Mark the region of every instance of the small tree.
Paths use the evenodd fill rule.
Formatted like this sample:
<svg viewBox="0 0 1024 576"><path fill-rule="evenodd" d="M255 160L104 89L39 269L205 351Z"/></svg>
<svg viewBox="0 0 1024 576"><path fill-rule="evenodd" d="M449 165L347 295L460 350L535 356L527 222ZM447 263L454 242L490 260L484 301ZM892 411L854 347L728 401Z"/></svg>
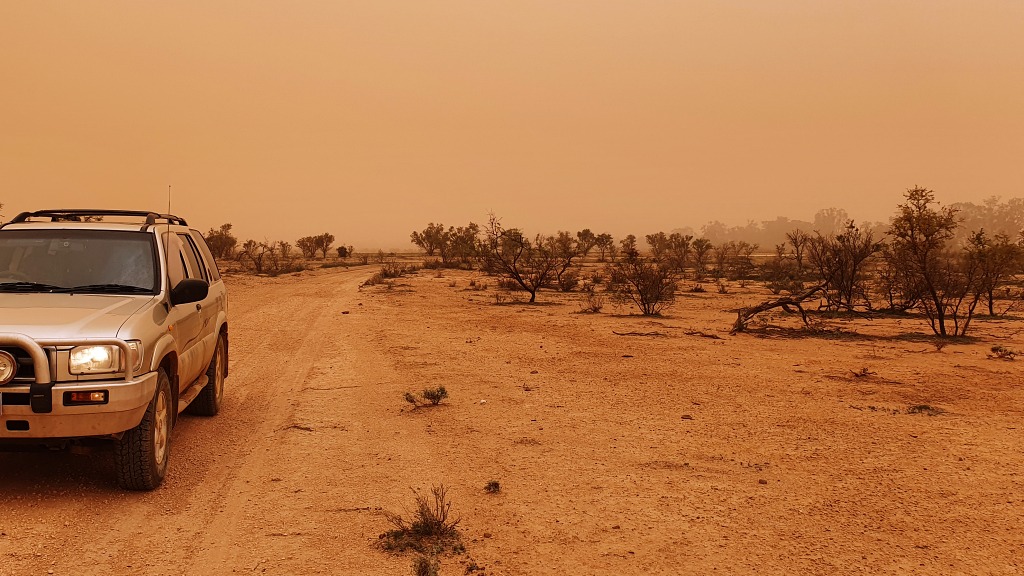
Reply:
<svg viewBox="0 0 1024 576"><path fill-rule="evenodd" d="M644 237L651 250L651 255L656 259L662 259L669 251L669 237L663 232L658 232L653 234L649 234Z"/></svg>
<svg viewBox="0 0 1024 576"><path fill-rule="evenodd" d="M786 240L793 249L794 258L798 273L803 273L803 260L806 247L811 238L810 234L798 228L790 232L786 233Z"/></svg>
<svg viewBox="0 0 1024 576"><path fill-rule="evenodd" d="M763 266L763 277L766 287L774 294L778 295L785 290L795 294L802 287L794 261L787 256L785 243L775 245L775 255Z"/></svg>
<svg viewBox="0 0 1024 576"><path fill-rule="evenodd" d="M476 256L477 244L480 232L480 227L471 221L466 227L450 228L446 235L446 242L449 247L448 251L450 260L456 260L463 266L469 267Z"/></svg>
<svg viewBox="0 0 1024 576"><path fill-rule="evenodd" d="M442 223L429 223L427 227L421 232L413 231L410 236L412 243L425 250L427 256L434 256L436 251L445 243L445 229Z"/></svg>
<svg viewBox="0 0 1024 576"><path fill-rule="evenodd" d="M575 259L582 257L582 247L578 240L572 237L568 232L561 231L555 236L546 238L547 248L556 259L555 270L556 281L560 290L568 291L576 286L578 275L571 271Z"/></svg>
<svg viewBox="0 0 1024 576"><path fill-rule="evenodd" d="M692 235L684 235L680 233L673 233L668 236L668 250L670 257L670 263L678 272L680 276L683 276L685 270L689 263L691 255L693 238Z"/></svg>
<svg viewBox="0 0 1024 576"><path fill-rule="evenodd" d="M322 252L322 258L327 259L327 254L335 240L334 234L324 233L313 237L314 256L317 251Z"/></svg>
<svg viewBox="0 0 1024 576"><path fill-rule="evenodd" d="M296 245L300 250L305 258L313 258L317 250L316 239L312 236L308 236L297 239Z"/></svg>
<svg viewBox="0 0 1024 576"><path fill-rule="evenodd" d="M977 263L979 274L977 288L986 299L989 315L994 315L994 302L996 288L1012 275L1021 262L1021 250L1019 246L1011 242L1009 237L1003 234L997 234L993 238L989 238L983 229L971 234L967 244L968 257Z"/></svg>
<svg viewBox="0 0 1024 576"><path fill-rule="evenodd" d="M635 235L629 234L624 238L620 241L621 249L624 254L630 251L637 251L637 240Z"/></svg>
<svg viewBox="0 0 1024 576"><path fill-rule="evenodd" d="M596 236L595 246L599 251L599 261L604 262L609 254L614 248L614 240L611 234L607 233L603 233Z"/></svg>
<svg viewBox="0 0 1024 576"><path fill-rule="evenodd" d="M738 247L735 241L730 241L726 242L722 242L712 248L712 258L715 265L715 278L717 279L729 276L732 262L738 250Z"/></svg>
<svg viewBox="0 0 1024 576"><path fill-rule="evenodd" d="M535 302L537 291L543 286L550 284L554 278L558 259L551 249L551 242L539 234L532 240L527 237L518 229L505 229L495 215L491 214L478 248L479 253L486 269L505 275L530 294L530 303Z"/></svg>
<svg viewBox="0 0 1024 576"><path fill-rule="evenodd" d="M964 299L977 281L977 266L946 247L947 242L953 237L958 226L957 211L953 207L938 207L932 190L916 187L905 192L906 202L898 206L897 215L892 218L891 230L893 251L901 256L901 265L906 268L908 281L912 282L921 296L918 306L926 316L934 333L941 336L962 335L967 331L977 300L963 308Z"/></svg>
<svg viewBox="0 0 1024 576"><path fill-rule="evenodd" d="M903 312L914 308L918 305L921 295L920 286L916 281L905 264L906 257L900 252L900 248L887 244L883 244L880 252L881 258L875 274L874 284L878 292L882 294L890 311Z"/></svg>
<svg viewBox="0 0 1024 576"><path fill-rule="evenodd" d="M698 278L707 273L707 265L709 262L709 258L713 245L708 239L701 237L692 241L694 264Z"/></svg>
<svg viewBox="0 0 1024 576"><path fill-rule="evenodd" d="M589 229L584 229L577 232L576 236L580 253L581 256L586 257L592 249L596 246L597 240L597 236Z"/></svg>
<svg viewBox="0 0 1024 576"><path fill-rule="evenodd" d="M226 223L221 225L219 229L210 229L205 236L205 239L213 256L217 259L226 259L230 257L234 251L238 241L231 232L232 224Z"/></svg>
<svg viewBox="0 0 1024 576"><path fill-rule="evenodd" d="M870 231L862 231L849 220L843 233L822 235L819 231L809 240L807 248L809 261L824 286L824 291L829 307L834 309L843 308L850 310L860 301L868 302L865 267L869 258L881 249L881 245L875 241Z"/></svg>
<svg viewBox="0 0 1024 576"><path fill-rule="evenodd" d="M263 274L265 265L272 250L271 245L267 242L260 242L250 239L243 243L240 255L249 262L255 274Z"/></svg>
<svg viewBox="0 0 1024 576"><path fill-rule="evenodd" d="M637 305L643 315L658 315L674 301L677 282L677 274L674 266L653 258L643 259L635 249L623 251L623 257L611 269L617 296L623 300L632 302Z"/></svg>

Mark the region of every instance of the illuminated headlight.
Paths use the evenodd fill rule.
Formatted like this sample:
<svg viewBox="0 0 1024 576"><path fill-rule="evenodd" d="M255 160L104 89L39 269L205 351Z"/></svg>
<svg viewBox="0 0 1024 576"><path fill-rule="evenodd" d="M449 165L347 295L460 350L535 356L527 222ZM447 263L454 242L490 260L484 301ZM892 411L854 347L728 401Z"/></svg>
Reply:
<svg viewBox="0 0 1024 576"><path fill-rule="evenodd" d="M121 352L118 347L106 345L97 345L95 346L83 346L72 349L69 361L69 371L73 374L117 373L121 365Z"/></svg>
<svg viewBox="0 0 1024 576"><path fill-rule="evenodd" d="M71 350L69 360L69 372L77 375L84 374L96 374L120 372L124 370L123 354L119 347L111 345L79 346ZM134 374L140 371L143 359L143 347L141 341L133 340L127 342L129 348Z"/></svg>

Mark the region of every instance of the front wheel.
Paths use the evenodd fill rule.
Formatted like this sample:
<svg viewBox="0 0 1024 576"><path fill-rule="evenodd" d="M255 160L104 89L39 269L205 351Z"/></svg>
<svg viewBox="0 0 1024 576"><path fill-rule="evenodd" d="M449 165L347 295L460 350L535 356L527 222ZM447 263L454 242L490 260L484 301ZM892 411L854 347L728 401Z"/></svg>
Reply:
<svg viewBox="0 0 1024 576"><path fill-rule="evenodd" d="M200 416L214 416L218 414L222 403L224 391L226 366L225 361L227 357L226 348L226 337L221 333L217 339L215 351L206 373L207 383L193 401L186 409L187 413Z"/></svg>
<svg viewBox="0 0 1024 576"><path fill-rule="evenodd" d="M152 490L159 486L165 477L168 465L170 446L172 419L172 405L169 379L164 370L160 368L157 379L157 390L138 426L125 432L115 447L114 457L118 483L122 488L132 490Z"/></svg>

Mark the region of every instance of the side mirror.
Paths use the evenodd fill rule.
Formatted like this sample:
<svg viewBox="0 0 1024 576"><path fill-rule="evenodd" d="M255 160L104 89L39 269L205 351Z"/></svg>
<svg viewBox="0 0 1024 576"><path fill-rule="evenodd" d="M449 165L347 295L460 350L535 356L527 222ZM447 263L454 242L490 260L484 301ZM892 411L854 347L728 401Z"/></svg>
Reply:
<svg viewBox="0 0 1024 576"><path fill-rule="evenodd" d="M200 279L184 279L171 289L170 296L171 305L177 305L201 301L207 297L209 290L209 283Z"/></svg>

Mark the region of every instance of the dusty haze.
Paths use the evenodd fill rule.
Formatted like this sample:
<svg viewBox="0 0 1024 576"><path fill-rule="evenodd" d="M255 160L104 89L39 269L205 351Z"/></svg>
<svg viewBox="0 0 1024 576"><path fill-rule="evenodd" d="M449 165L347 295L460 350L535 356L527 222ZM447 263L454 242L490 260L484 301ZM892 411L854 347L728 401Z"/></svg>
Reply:
<svg viewBox="0 0 1024 576"><path fill-rule="evenodd" d="M509 223L540 231L586 227L619 235L700 225L714 218L732 224L784 215L808 220L819 207L842 206L857 220L885 220L911 185L933 187L944 202L1020 195L1024 164L1024 77L1020 67L1024 46L1024 4L1017 2L829 2L787 0L738 2L585 1L201 2L182 0L156 3L3 2L0 6L0 197L5 217L30 208L83 206L164 209L168 184L173 185L175 210L201 229L232 221L238 236L286 240L327 230L356 247L408 247L408 232L431 220L458 225L496 211Z"/></svg>

